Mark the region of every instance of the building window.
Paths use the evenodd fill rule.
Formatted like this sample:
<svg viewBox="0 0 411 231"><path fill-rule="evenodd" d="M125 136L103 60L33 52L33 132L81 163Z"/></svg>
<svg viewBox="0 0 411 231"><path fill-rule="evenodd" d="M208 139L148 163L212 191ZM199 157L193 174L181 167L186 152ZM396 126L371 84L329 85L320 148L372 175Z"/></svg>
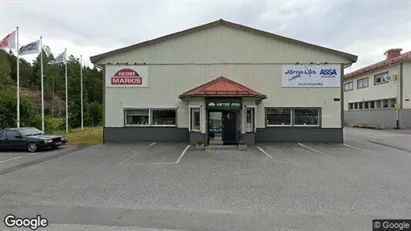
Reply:
<svg viewBox="0 0 411 231"><path fill-rule="evenodd" d="M350 110L354 109L354 104L353 103L349 103L349 108Z"/></svg>
<svg viewBox="0 0 411 231"><path fill-rule="evenodd" d="M389 100L387 99L382 101L383 108L388 108L389 106Z"/></svg>
<svg viewBox="0 0 411 231"><path fill-rule="evenodd" d="M367 101L368 102L364 102L364 109L368 109L369 107L369 102Z"/></svg>
<svg viewBox="0 0 411 231"><path fill-rule="evenodd" d="M294 109L294 117L295 125L319 125L319 109L315 108L296 108L298 109Z"/></svg>
<svg viewBox="0 0 411 231"><path fill-rule="evenodd" d="M246 109L246 132L253 132L255 127L255 108L251 108L251 107Z"/></svg>
<svg viewBox="0 0 411 231"><path fill-rule="evenodd" d="M390 75L389 74L389 72L383 72L385 73L381 73L374 76L374 81L375 85L384 84L389 82L390 81L386 79L386 76Z"/></svg>
<svg viewBox="0 0 411 231"><path fill-rule="evenodd" d="M358 109L358 103L354 103L354 109Z"/></svg>
<svg viewBox="0 0 411 231"><path fill-rule="evenodd" d="M200 131L200 108L190 108L190 122L191 120L190 127L191 125L190 130L193 131Z"/></svg>
<svg viewBox="0 0 411 231"><path fill-rule="evenodd" d="M344 91L348 91L353 90L353 82L351 81L352 82L345 83L344 86Z"/></svg>
<svg viewBox="0 0 411 231"><path fill-rule="evenodd" d="M375 107L375 101L370 101L369 103L369 107L370 109L374 109Z"/></svg>
<svg viewBox="0 0 411 231"><path fill-rule="evenodd" d="M359 103L359 108L357 109L363 109L363 102L359 102L358 105Z"/></svg>
<svg viewBox="0 0 411 231"><path fill-rule="evenodd" d="M267 108L266 110L267 122L267 126L283 125L310 126L319 126L320 110L319 108Z"/></svg>
<svg viewBox="0 0 411 231"><path fill-rule="evenodd" d="M149 109L126 109L125 112L125 117L126 119L125 124L128 125L149 125L149 118L150 118L149 114Z"/></svg>
<svg viewBox="0 0 411 231"><path fill-rule="evenodd" d="M382 108L381 104L381 100L376 100L375 103L376 104L375 108Z"/></svg>
<svg viewBox="0 0 411 231"><path fill-rule="evenodd" d="M172 109L152 109L152 125L176 125L176 110Z"/></svg>
<svg viewBox="0 0 411 231"><path fill-rule="evenodd" d="M267 125L291 125L291 109L273 108L267 108L266 111L266 115Z"/></svg>
<svg viewBox="0 0 411 231"><path fill-rule="evenodd" d="M357 80L357 89L365 88L369 86L369 78L367 77L368 78L364 78Z"/></svg>

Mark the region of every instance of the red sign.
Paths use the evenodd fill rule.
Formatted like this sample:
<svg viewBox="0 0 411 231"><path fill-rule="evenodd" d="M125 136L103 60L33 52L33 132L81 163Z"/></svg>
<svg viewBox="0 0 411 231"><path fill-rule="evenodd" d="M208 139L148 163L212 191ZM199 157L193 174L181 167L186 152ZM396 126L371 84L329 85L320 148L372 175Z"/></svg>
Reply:
<svg viewBox="0 0 411 231"><path fill-rule="evenodd" d="M126 68L118 71L117 71L111 79L111 84L114 85L142 85L142 78L137 72L132 69L128 68Z"/></svg>

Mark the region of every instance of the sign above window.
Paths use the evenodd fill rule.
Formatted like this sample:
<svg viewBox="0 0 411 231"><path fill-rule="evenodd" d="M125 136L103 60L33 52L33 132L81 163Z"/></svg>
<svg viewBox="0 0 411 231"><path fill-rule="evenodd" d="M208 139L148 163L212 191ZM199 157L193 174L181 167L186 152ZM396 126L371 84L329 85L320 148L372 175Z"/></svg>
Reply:
<svg viewBox="0 0 411 231"><path fill-rule="evenodd" d="M148 66L134 65L107 65L105 69L105 81L106 87L148 87Z"/></svg>
<svg viewBox="0 0 411 231"><path fill-rule="evenodd" d="M237 110L241 109L242 103L241 98L208 98L207 97L206 102L207 109L228 109Z"/></svg>
<svg viewBox="0 0 411 231"><path fill-rule="evenodd" d="M309 88L314 87L318 88L327 87L335 87L337 88L341 87L341 65L332 65L328 64L318 65L310 64L312 65L306 65L297 64L293 65L282 65L282 87L294 87Z"/></svg>

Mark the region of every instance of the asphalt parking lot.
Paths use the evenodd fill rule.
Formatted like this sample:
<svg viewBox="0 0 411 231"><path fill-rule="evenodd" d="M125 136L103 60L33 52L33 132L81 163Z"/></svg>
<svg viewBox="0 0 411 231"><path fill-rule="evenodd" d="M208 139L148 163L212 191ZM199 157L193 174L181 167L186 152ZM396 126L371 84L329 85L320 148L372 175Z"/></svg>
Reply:
<svg viewBox="0 0 411 231"><path fill-rule="evenodd" d="M369 142L371 137L378 136L378 131L366 131L348 130L345 144L299 143L263 143L250 147L245 151L229 148L198 150L184 143L157 143L109 144L86 147L68 147L58 150L38 153L14 159L23 153L0 153L0 214L2 218L10 213L22 217L31 217L40 214L50 221L50 230L183 230L371 230L373 218L411 218L411 152Z"/></svg>

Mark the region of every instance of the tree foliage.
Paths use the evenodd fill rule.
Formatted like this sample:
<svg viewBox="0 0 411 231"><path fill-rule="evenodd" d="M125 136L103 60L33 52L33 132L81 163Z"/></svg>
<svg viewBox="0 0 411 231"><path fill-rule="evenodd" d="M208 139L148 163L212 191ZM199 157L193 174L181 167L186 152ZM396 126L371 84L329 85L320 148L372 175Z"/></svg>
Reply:
<svg viewBox="0 0 411 231"><path fill-rule="evenodd" d="M98 69L80 65L79 59L71 55L68 57L67 68L67 72L69 123L70 128L75 128L81 126L81 90L80 71L82 67L83 79L84 126L94 126L101 125L102 119L102 73ZM0 50L0 128L16 126L17 103L16 96L17 58L13 53ZM65 100L65 64L48 64L54 57L52 53L43 51L43 75L45 99L49 99L51 103L54 97L58 97ZM20 75L20 87L38 93L41 89L41 59L40 53L32 63L32 64L21 58L19 59ZM41 117L38 102L30 98L21 95L20 115L21 117L21 126L35 126L41 129ZM46 121L46 130L61 128L65 128L65 109L59 112L54 112L53 116L61 116L62 126L52 125L50 121ZM51 105L45 105L45 112L47 119L52 116Z"/></svg>

